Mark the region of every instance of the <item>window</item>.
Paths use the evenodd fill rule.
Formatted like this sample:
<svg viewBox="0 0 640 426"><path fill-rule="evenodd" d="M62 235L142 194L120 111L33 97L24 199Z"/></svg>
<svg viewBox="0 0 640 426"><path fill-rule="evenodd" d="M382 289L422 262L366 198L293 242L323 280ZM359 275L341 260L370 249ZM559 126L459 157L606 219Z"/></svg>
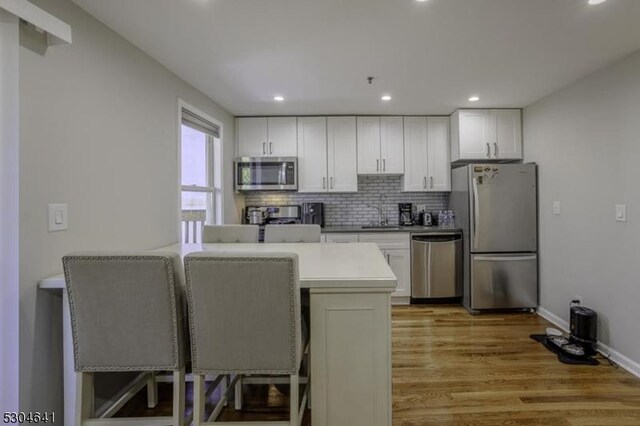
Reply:
<svg viewBox="0 0 640 426"><path fill-rule="evenodd" d="M181 241L187 243L201 243L203 224L213 224L221 222L220 212L221 196L221 190L220 180L221 176L220 157L220 130L219 126L183 107L181 113L180 149L181 155Z"/></svg>

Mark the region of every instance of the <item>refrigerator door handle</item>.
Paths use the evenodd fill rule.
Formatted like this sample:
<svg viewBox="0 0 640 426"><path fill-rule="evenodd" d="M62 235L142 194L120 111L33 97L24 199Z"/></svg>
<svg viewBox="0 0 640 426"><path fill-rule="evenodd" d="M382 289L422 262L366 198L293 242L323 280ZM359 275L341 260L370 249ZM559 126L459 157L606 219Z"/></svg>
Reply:
<svg viewBox="0 0 640 426"><path fill-rule="evenodd" d="M534 255L520 256L477 256L473 256L475 261L528 261L535 260L538 258Z"/></svg>
<svg viewBox="0 0 640 426"><path fill-rule="evenodd" d="M473 248L476 249L478 248L478 243L477 239L479 222L480 222L479 217L479 200L477 184L477 179L475 176L473 179L473 202L474 200L473 207L473 231L474 229L473 236Z"/></svg>

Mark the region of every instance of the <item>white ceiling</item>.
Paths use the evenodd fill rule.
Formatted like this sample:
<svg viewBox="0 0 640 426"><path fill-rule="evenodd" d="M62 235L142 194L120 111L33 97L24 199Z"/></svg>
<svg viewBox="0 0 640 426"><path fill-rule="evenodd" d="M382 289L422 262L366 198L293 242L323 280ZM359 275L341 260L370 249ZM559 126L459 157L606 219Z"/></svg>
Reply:
<svg viewBox="0 0 640 426"><path fill-rule="evenodd" d="M640 0L612 0L597 6L588 6L586 0L429 0L425 2L404 0L73 0L79 5L235 115L305 114L447 114L462 106L520 107L528 105L567 84L640 48ZM393 101L383 103L379 97L384 93L392 94ZM274 95L283 95L287 101L278 104L272 100ZM472 104L466 100L473 93L482 99ZM368 85L365 78L370 75L376 77L373 85Z"/></svg>

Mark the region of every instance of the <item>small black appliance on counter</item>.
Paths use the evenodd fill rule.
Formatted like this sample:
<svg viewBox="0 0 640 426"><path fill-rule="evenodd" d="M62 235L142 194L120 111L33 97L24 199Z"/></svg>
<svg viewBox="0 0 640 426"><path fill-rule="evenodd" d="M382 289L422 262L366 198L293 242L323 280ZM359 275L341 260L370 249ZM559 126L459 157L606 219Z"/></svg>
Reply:
<svg viewBox="0 0 640 426"><path fill-rule="evenodd" d="M577 305L571 305L570 312L570 339L576 344L582 347L587 355L593 355L596 353L597 345L597 313L591 309Z"/></svg>
<svg viewBox="0 0 640 426"><path fill-rule="evenodd" d="M398 203L399 211L399 226L410 226L414 225L413 214L413 203Z"/></svg>
<svg viewBox="0 0 640 426"><path fill-rule="evenodd" d="M324 218L324 203L302 203L302 224L318 224L323 228L325 223Z"/></svg>
<svg viewBox="0 0 640 426"><path fill-rule="evenodd" d="M253 224L259 226L259 241L264 242L264 230L266 225L276 225L297 224L301 224L301 207L298 205L283 205L279 206L246 206L245 208L243 224Z"/></svg>

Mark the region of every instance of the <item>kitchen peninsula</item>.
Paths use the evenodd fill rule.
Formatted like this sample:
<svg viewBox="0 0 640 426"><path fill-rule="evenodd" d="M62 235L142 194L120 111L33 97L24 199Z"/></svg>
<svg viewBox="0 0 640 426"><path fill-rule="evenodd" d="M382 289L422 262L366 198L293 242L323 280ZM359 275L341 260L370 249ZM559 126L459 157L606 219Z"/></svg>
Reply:
<svg viewBox="0 0 640 426"><path fill-rule="evenodd" d="M157 250L179 253L183 257L190 253L200 251L248 253L253 252L295 252L299 257L300 287L309 290L311 308L310 329L312 425L391 426L391 316L390 295L395 289L397 280L377 245L372 243L343 244L323 243L302 244L175 244ZM65 425L74 426L75 380L73 361L73 345L71 335L67 294L63 290L65 415ZM64 277L60 275L41 281L40 288L65 290Z"/></svg>

